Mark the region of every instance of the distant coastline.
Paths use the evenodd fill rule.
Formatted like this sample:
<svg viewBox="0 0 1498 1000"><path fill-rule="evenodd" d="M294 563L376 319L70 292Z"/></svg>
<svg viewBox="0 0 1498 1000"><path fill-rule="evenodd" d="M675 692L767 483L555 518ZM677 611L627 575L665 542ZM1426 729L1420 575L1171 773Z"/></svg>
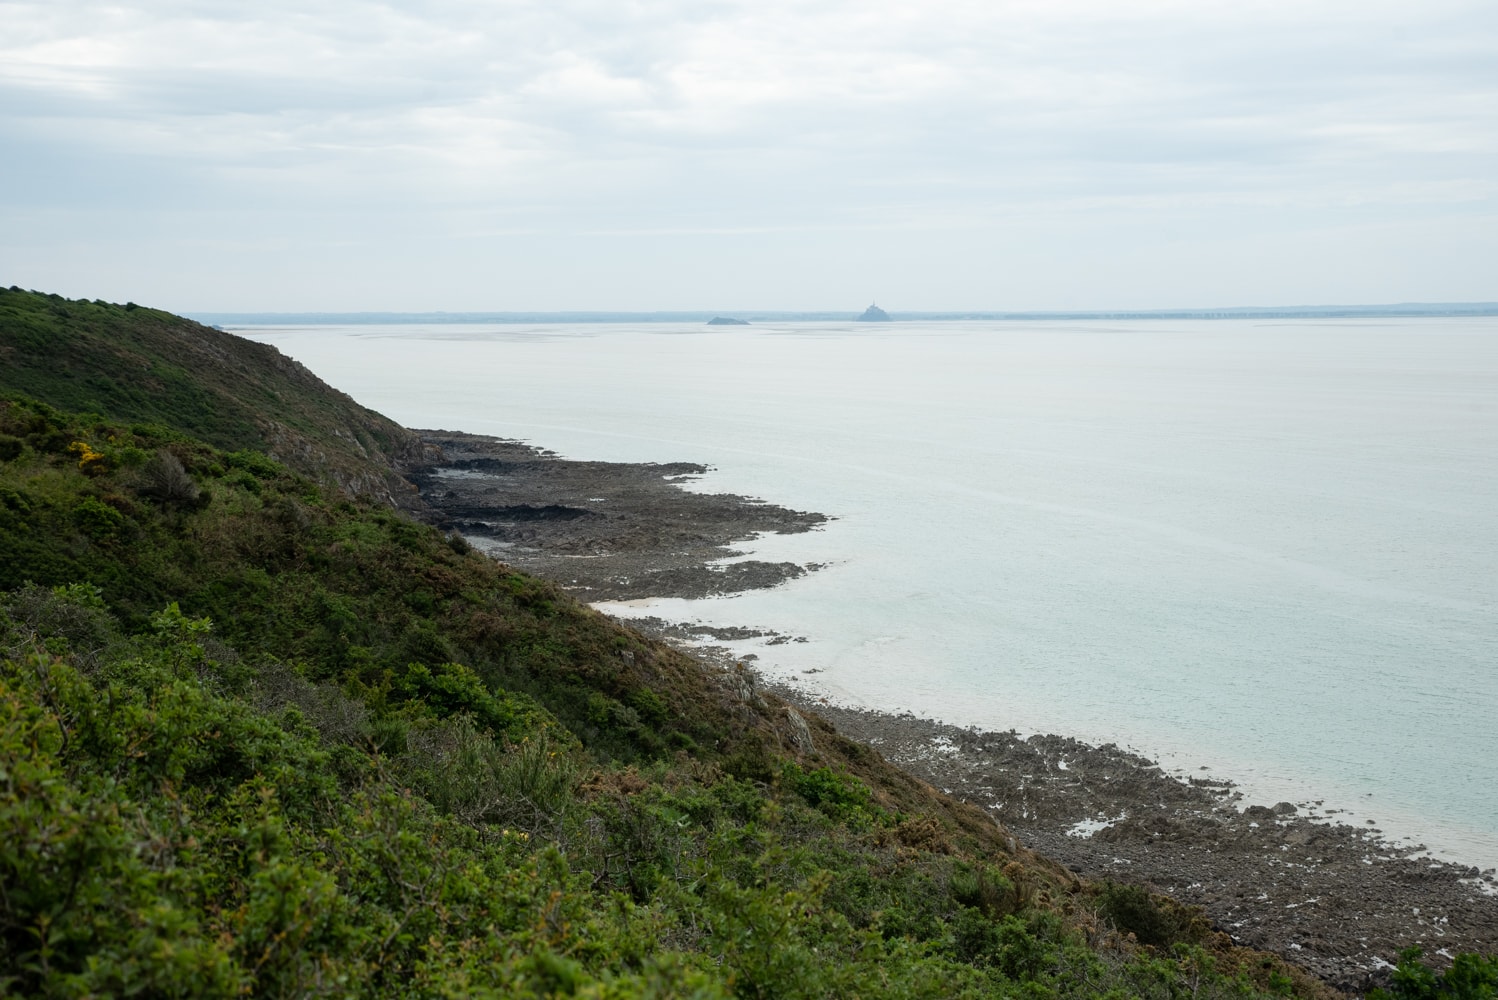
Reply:
<svg viewBox="0 0 1498 1000"><path fill-rule="evenodd" d="M1405 303L1358 305L1304 305L1255 307L1131 309L1100 310L952 311L899 310L898 319L923 321L1166 320L1455 317L1498 316L1498 302L1467 302L1463 303ZM188 312L183 315L207 325L231 326L449 324L508 324L664 322L706 323L721 313L704 311L521 311L466 312ZM850 321L854 316L851 310L794 311L735 311L735 317L751 322L789 322Z"/></svg>

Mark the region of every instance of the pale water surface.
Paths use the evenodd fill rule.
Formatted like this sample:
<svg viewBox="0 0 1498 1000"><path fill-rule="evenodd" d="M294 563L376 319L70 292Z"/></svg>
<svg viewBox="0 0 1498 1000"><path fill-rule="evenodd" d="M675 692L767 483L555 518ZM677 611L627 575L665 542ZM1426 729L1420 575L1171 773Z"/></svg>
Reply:
<svg viewBox="0 0 1498 1000"><path fill-rule="evenodd" d="M1200 765L1243 783L1253 802L1324 800L1356 821L1428 843L1438 856L1488 867L1498 862L1498 320L1425 320L820 324L711 328L686 324L247 328L362 402L405 424L523 438L572 458L703 462L717 468L695 488L745 493L838 518L822 532L756 542L755 555L829 565L780 589L719 600L655 602L649 614L773 628L811 641L753 649L768 674L793 677L844 700L988 727L1057 732L1128 746L1194 773Z"/></svg>

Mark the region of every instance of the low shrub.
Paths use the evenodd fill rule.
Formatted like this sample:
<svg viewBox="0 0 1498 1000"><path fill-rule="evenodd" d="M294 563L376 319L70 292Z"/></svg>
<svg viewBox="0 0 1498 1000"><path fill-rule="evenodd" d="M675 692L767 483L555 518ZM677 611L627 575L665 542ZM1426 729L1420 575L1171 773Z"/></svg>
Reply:
<svg viewBox="0 0 1498 1000"><path fill-rule="evenodd" d="M95 541L105 542L114 540L119 536L126 523L124 515L114 508L93 497L85 497L74 506L72 512L74 520L80 530Z"/></svg>
<svg viewBox="0 0 1498 1000"><path fill-rule="evenodd" d="M1470 953L1459 954L1445 973L1437 973L1421 960L1423 952L1417 945L1401 951L1389 989L1376 989L1369 993L1368 1000L1493 1000L1498 997L1498 956L1485 957Z"/></svg>
<svg viewBox="0 0 1498 1000"><path fill-rule="evenodd" d="M1104 882L1098 897L1098 913L1121 932L1133 934L1140 943L1154 947L1164 947L1180 941L1197 941L1202 935L1195 914L1170 900L1153 894L1143 887L1109 880Z"/></svg>

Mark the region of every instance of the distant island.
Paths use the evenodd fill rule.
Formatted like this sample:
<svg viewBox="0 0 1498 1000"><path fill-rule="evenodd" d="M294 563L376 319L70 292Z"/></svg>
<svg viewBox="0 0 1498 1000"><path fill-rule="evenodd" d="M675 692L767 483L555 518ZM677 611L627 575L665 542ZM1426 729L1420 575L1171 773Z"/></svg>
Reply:
<svg viewBox="0 0 1498 1000"><path fill-rule="evenodd" d="M855 320L859 322L891 322L892 320L889 314L873 303Z"/></svg>
<svg viewBox="0 0 1498 1000"><path fill-rule="evenodd" d="M741 319L719 316L715 316L707 321L707 325L719 326L730 325L750 325L749 321Z"/></svg>
<svg viewBox="0 0 1498 1000"><path fill-rule="evenodd" d="M991 733L783 698L740 659L699 659L582 604L575 552L624 558L603 580L661 595L757 587L800 576L801 566L752 560L715 570L717 540L816 528L824 517L737 497L683 492L668 481L706 471L700 465L569 462L515 441L408 429L356 402L277 349L154 309L0 287L0 820L19 847L6 853L0 964L6 995L304 995L314 983L346 981L358 997L397 996L408 982L429 994L791 996L1186 996L1325 1000L1379 981L1431 983L1419 996L1478 996L1496 973L1492 878L1374 838L1379 831L1311 823L1292 803L1242 808L1230 782L1174 778L1143 757L1062 737ZM489 557L464 531L524 549L547 537L566 585ZM766 636L759 630L679 627L677 638ZM1406 947L1439 945L1453 985ZM656 565L643 551L657 538L690 561ZM1076 832L1093 816L1118 816L1095 841Z"/></svg>
<svg viewBox="0 0 1498 1000"><path fill-rule="evenodd" d="M1498 316L1498 301L1488 302L1208 307L1144 308L1081 310L902 310L901 321L924 321L1189 320L1457 317ZM707 323L714 314L697 311L571 311L379 312L195 312L189 318L218 327L328 325L441 324L630 323ZM847 312L835 310L754 310L745 315L756 322L847 322Z"/></svg>

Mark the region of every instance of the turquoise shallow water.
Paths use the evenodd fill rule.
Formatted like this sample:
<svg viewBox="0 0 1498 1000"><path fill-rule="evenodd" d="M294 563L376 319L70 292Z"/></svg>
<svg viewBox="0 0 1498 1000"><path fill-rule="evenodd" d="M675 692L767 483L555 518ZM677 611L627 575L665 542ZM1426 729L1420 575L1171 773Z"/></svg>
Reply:
<svg viewBox="0 0 1498 1000"><path fill-rule="evenodd" d="M819 573L772 591L707 602L658 602L652 613L774 628L810 641L752 648L766 672L794 677L842 699L989 727L1058 732L1135 747L1173 767L1210 769L1243 782L1253 800L1323 801L1392 834L1420 839L1442 856L1490 867L1498 861L1498 320L1420 321L808 324L739 328L657 325L322 327L239 331L274 344L341 389L403 423L523 438L575 458L704 462L717 468L695 488L747 493L838 518L822 532L755 542L756 556L828 563Z"/></svg>

